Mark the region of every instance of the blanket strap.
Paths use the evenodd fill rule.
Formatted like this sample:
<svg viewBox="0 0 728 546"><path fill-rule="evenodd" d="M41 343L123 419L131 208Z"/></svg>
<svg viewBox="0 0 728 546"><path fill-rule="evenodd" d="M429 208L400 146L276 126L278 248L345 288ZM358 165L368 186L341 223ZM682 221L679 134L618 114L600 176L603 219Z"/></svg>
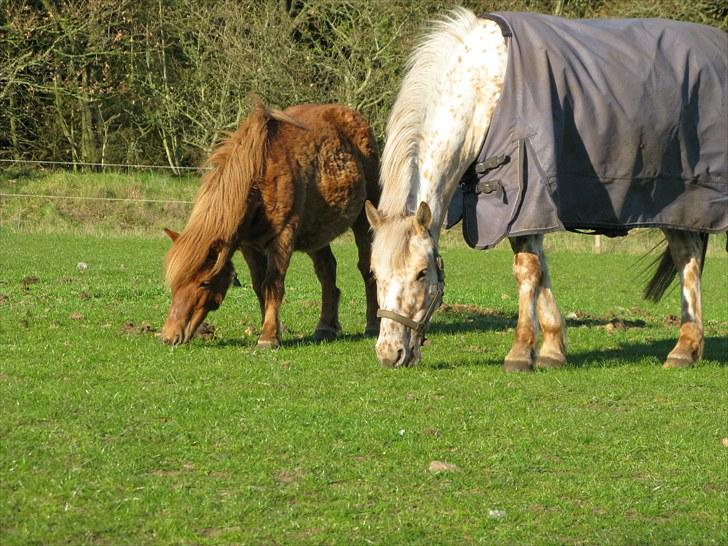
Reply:
<svg viewBox="0 0 728 546"><path fill-rule="evenodd" d="M511 157L507 155L497 155L483 160L475 164L475 169L476 173L480 175L484 174L509 162Z"/></svg>

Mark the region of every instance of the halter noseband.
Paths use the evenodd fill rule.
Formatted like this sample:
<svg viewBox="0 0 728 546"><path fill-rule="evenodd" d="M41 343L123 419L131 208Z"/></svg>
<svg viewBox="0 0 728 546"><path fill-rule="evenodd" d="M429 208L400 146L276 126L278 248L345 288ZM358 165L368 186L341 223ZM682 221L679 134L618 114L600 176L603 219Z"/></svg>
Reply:
<svg viewBox="0 0 728 546"><path fill-rule="evenodd" d="M438 281L435 294L427 309L422 319L418 321L395 312L389 310L381 309L377 310L377 317L390 319L412 329L417 337L424 337L424 335L434 312L442 302L444 291L444 261L435 249L435 263L437 270Z"/></svg>

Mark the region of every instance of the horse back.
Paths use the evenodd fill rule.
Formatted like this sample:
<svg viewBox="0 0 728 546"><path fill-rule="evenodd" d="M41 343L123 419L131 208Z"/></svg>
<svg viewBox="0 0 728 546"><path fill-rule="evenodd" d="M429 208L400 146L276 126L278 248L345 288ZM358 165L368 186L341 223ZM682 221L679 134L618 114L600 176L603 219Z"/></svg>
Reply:
<svg viewBox="0 0 728 546"><path fill-rule="evenodd" d="M265 174L260 189L268 224L274 229L281 229L284 224L294 224L297 230L295 241L296 250L311 251L322 247L351 226L362 211L365 199L377 202L379 193L378 180L378 154L376 141L370 126L360 113L344 106L331 104L303 104L287 108L283 113L297 122L276 121L269 129L269 154Z"/></svg>

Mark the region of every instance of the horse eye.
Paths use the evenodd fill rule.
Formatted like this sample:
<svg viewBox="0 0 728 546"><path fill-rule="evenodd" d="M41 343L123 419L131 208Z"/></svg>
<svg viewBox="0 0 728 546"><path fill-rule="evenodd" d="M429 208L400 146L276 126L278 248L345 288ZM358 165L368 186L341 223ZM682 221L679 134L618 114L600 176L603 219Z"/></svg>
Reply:
<svg viewBox="0 0 728 546"><path fill-rule="evenodd" d="M416 280L423 280L425 277L427 273L428 269L426 268L419 272L416 278Z"/></svg>
<svg viewBox="0 0 728 546"><path fill-rule="evenodd" d="M200 288L207 289L209 289L211 285L211 281L209 280L207 280L200 283Z"/></svg>

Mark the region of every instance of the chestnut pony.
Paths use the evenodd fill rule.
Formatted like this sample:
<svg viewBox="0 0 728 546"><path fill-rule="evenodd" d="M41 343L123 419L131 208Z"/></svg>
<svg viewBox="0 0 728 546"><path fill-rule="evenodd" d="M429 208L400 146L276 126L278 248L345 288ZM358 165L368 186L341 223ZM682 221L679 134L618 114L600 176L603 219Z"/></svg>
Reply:
<svg viewBox="0 0 728 546"><path fill-rule="evenodd" d="M314 269L322 288L321 314L314 333L315 340L332 340L339 332L338 308L340 291L336 286L336 262L330 246L332 240L351 227L358 247L358 266L364 280L367 304L365 334L375 336L378 332L376 285L370 273L370 227L363 209L366 200L379 201L378 156L375 138L366 120L357 112L339 105L298 105L282 111L271 110L255 99L250 116L215 149L207 162L211 169L205 174L186 227L181 234L165 230L173 241L166 257L166 281L172 291L172 303L162 333L163 341L176 345L189 341L208 313L219 307L236 276L231 259L236 249L240 250L250 270L253 288L257 296L262 314L262 331L258 341L258 347L278 347L281 342L279 310L284 294L284 279L293 250L305 251L313 259Z"/></svg>

